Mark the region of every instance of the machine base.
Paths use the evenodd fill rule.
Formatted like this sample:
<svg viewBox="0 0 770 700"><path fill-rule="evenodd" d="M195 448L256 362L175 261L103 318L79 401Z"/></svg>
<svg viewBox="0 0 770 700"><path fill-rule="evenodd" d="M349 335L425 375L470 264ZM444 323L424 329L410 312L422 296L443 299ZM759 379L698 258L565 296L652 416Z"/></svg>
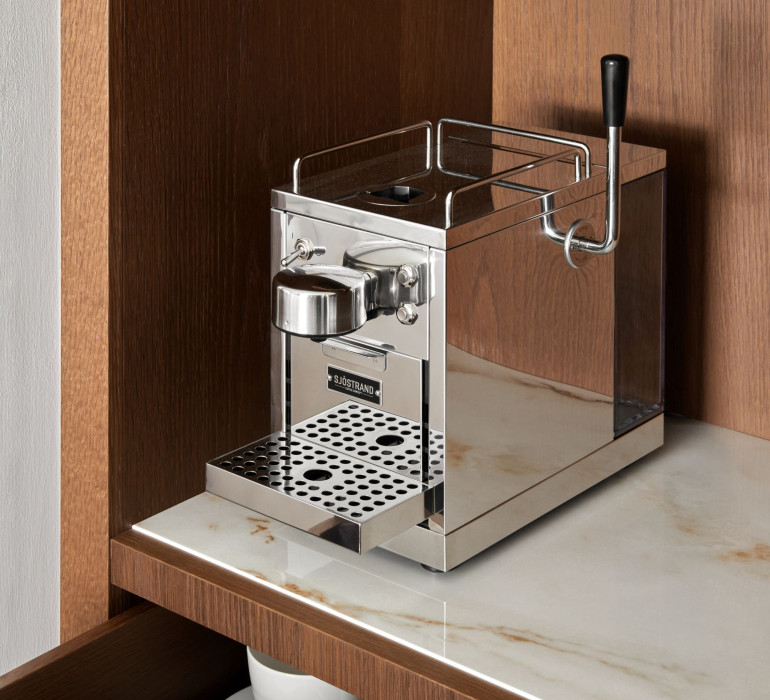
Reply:
<svg viewBox="0 0 770 700"><path fill-rule="evenodd" d="M466 524L446 534L441 534L420 526L413 527L381 545L385 549L419 562L426 568L442 571L450 570L634 462L663 445L664 417L661 413L580 460Z"/></svg>

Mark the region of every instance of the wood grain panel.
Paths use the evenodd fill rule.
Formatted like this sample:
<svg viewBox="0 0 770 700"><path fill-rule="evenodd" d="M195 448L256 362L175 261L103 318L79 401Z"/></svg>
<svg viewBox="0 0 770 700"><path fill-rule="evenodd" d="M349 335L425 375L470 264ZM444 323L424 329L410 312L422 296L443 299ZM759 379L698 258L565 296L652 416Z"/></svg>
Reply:
<svg viewBox="0 0 770 700"><path fill-rule="evenodd" d="M653 0L635 3L630 0L574 0L545 3L533 0L495 1L494 118L497 122L536 125L595 135L601 135L599 57L609 52L627 53L632 62L625 140L668 150L667 325L667 408L736 430L770 438L770 378L765 357L770 338L770 249L763 234L770 209L770 189L766 186L770 151L770 125L761 106L769 103L768 81L762 70L770 58L770 11L765 0Z"/></svg>
<svg viewBox="0 0 770 700"><path fill-rule="evenodd" d="M61 639L65 641L107 619L109 529L108 524L108 295L108 44L107 40L108 0L63 0L61 7L61 267L62 286L61 333L61 595L60 599Z"/></svg>
<svg viewBox="0 0 770 700"><path fill-rule="evenodd" d="M484 0L435 0L416 2L412 0L401 0L402 14L401 20L400 97L402 123L409 123L427 119L435 123L443 116L474 121L490 122L491 118L492 98L493 2Z"/></svg>
<svg viewBox="0 0 770 700"><path fill-rule="evenodd" d="M290 179L291 161L299 154L437 114L457 114L484 120L491 115L491 0L411 3L406 1L288 0L272 3L231 0L208 2L113 0L95 5L68 0L63 7L63 94L75 107L63 106L63 127L99 153L98 168L65 140L64 190L71 187L73 206L65 211L65 251L84 249L81 257L64 260L64 294L64 507L71 516L62 550L71 574L63 583L63 628L73 635L123 608L128 602L114 589L107 603L107 540L131 525L204 489L204 460L265 433L269 427L269 189ZM89 211L100 212L91 229L75 225Z"/></svg>
<svg viewBox="0 0 770 700"><path fill-rule="evenodd" d="M0 677L0 700L25 700L56 697L62 700L133 700L137 698L206 700L227 696L249 685L245 649L242 645L168 611L146 602Z"/></svg>
<svg viewBox="0 0 770 700"><path fill-rule="evenodd" d="M164 607L344 689L366 700L462 700L467 698L508 699L519 697L430 657L415 652L399 644L305 603L138 533L127 532L112 542L113 582Z"/></svg>
<svg viewBox="0 0 770 700"><path fill-rule="evenodd" d="M388 2L191 3L115 2L112 21L111 164L110 355L113 534L204 489L204 461L269 430L269 186L288 180L291 161L298 153L399 125L404 111L412 111L399 85L402 26L398 5ZM448 93L430 107L451 110L454 101L477 115L489 108L490 88ZM453 62L414 49L436 76L452 73ZM465 17L452 17L454 38ZM420 33L432 33L432 26L418 24ZM466 100L484 101L471 111ZM456 3L472 16L470 3Z"/></svg>

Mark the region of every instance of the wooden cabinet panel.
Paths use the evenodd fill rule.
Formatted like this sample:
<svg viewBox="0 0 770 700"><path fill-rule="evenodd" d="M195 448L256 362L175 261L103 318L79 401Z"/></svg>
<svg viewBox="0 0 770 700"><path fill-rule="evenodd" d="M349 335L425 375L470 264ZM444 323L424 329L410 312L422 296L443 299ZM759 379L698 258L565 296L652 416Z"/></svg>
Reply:
<svg viewBox="0 0 770 700"><path fill-rule="evenodd" d="M109 241L108 206L109 161L108 156L108 0L63 0L61 6L61 213L62 236L61 247L61 494L61 639L69 639L107 619L109 564L107 556L109 459L108 360Z"/></svg>
<svg viewBox="0 0 770 700"><path fill-rule="evenodd" d="M143 603L0 677L0 700L33 700L39 698L56 698L60 700L133 700L137 698L180 700L224 698L248 685L249 681L245 650L240 644L154 605Z"/></svg>
<svg viewBox="0 0 770 700"><path fill-rule="evenodd" d="M668 162L666 396L668 409L723 426L770 439L770 375L765 352L770 342L770 249L765 232L770 206L770 188L766 187L770 146L770 126L763 107L770 99L767 77L761 73L770 58L770 8L764 0L650 0L572 0L547 6L537 0L495 1L494 118L496 122L535 125L594 135L602 135L599 58L608 52L626 53L631 59L629 98L624 140L666 149Z"/></svg>
<svg viewBox="0 0 770 700"><path fill-rule="evenodd" d="M190 2L106 1L96 4L67 0L62 5L63 251L63 348L62 633L65 640L124 608L126 601L117 590L108 591L108 537L204 489L204 460L265 433L269 427L269 187L289 181L292 159L304 152L445 113L484 121L491 117L492 1L396 0L317 2L313 0Z"/></svg>
<svg viewBox="0 0 770 700"><path fill-rule="evenodd" d="M271 588L257 584L221 567L136 532L126 532L112 542L113 583L206 626L348 691L366 700L465 700L472 698L487 700L514 700L519 696L442 662Z"/></svg>

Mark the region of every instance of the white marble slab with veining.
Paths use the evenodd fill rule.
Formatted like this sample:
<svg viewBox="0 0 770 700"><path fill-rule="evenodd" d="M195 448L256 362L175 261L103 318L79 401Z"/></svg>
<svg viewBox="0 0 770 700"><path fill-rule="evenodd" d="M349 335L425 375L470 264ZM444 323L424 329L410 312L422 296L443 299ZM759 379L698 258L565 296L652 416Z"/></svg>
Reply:
<svg viewBox="0 0 770 700"><path fill-rule="evenodd" d="M413 562L379 549L360 556L209 494L202 494L133 526L137 530L236 571L260 586L272 586L342 617L511 690L546 700L592 700L770 698L770 442L697 422L668 419L665 446L613 478L447 574L432 574Z"/></svg>

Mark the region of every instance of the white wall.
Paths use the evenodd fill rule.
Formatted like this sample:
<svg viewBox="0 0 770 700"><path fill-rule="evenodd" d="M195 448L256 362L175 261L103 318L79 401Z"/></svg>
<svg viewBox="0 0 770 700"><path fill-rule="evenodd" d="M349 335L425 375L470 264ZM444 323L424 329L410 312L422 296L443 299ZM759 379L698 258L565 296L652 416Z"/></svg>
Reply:
<svg viewBox="0 0 770 700"><path fill-rule="evenodd" d="M55 0L0 0L0 674L58 644L59 618L60 322L60 219L59 2Z"/></svg>

